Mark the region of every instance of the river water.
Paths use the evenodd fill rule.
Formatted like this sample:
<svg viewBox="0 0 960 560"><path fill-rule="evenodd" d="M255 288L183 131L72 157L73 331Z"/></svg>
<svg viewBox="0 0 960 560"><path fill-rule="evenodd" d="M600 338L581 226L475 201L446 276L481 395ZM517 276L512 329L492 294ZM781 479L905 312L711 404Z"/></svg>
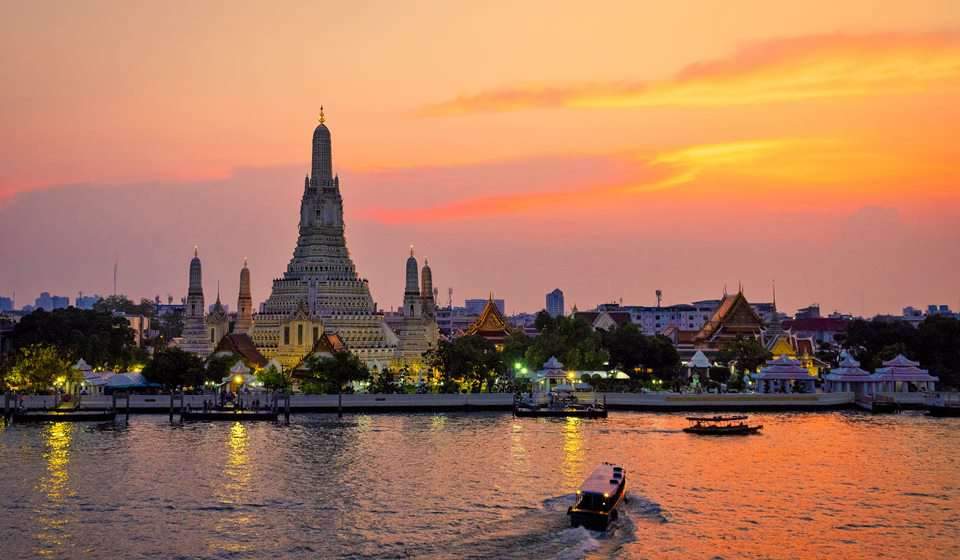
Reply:
<svg viewBox="0 0 960 560"><path fill-rule="evenodd" d="M136 416L107 425L59 423L0 427L0 555L4 558L401 558L960 558L960 419L933 419L916 413L875 417L854 412L753 415L765 428L759 436L714 439L683 434L683 414L612 413L608 420L519 419L495 413L385 415L296 415L289 427L266 423L199 423L170 427L165 416ZM580 482L598 462L621 462L628 470L629 502L617 526L606 535L568 527L565 513Z"/></svg>

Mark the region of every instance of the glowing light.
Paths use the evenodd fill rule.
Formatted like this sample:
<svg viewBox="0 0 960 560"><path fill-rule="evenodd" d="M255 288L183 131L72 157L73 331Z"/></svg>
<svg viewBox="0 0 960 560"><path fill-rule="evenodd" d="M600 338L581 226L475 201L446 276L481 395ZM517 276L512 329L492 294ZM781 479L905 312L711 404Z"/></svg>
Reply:
<svg viewBox="0 0 960 560"><path fill-rule="evenodd" d="M242 375L238 374L234 376L233 381L235 384L239 385L243 384L244 379Z"/></svg>

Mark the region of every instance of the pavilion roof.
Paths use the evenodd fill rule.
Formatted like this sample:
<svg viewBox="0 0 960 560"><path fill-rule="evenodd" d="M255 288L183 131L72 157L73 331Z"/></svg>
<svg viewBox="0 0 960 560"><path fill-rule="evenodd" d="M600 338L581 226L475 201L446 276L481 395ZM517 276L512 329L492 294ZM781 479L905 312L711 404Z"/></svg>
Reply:
<svg viewBox="0 0 960 560"><path fill-rule="evenodd" d="M697 368L707 369L711 367L711 364L709 360L702 351L698 350L693 356L687 365L688 367Z"/></svg>
<svg viewBox="0 0 960 560"><path fill-rule="evenodd" d="M860 368L860 362L845 352L837 368L833 368L829 373L824 376L824 380L835 381L867 381L870 374L866 371Z"/></svg>
<svg viewBox="0 0 960 560"><path fill-rule="evenodd" d="M894 359L883 362L883 366L875 371L870 377L872 381L937 381L938 378L929 374L928 370L921 369L918 362L911 361L903 355L899 354Z"/></svg>
<svg viewBox="0 0 960 560"><path fill-rule="evenodd" d="M766 365L757 376L757 379L768 380L806 380L811 378L809 371L801 365L799 361L785 356L782 356L776 359L767 361Z"/></svg>

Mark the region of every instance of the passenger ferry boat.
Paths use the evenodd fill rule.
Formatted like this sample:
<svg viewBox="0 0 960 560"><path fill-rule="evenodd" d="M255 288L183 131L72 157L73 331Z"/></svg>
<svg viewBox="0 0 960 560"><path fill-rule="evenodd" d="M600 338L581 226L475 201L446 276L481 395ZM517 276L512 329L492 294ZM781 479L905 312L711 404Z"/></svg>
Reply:
<svg viewBox="0 0 960 560"><path fill-rule="evenodd" d="M687 420L691 422L691 425L683 429L684 432L700 435L746 435L758 433L762 429L763 425L747 425L748 416L715 416L713 417L687 417Z"/></svg>
<svg viewBox="0 0 960 560"><path fill-rule="evenodd" d="M568 509L568 514L572 527L578 527L582 526L591 530L606 531L610 524L618 519L618 508L625 499L626 487L626 472L624 467L605 462L598 466L584 482L577 492L577 503Z"/></svg>

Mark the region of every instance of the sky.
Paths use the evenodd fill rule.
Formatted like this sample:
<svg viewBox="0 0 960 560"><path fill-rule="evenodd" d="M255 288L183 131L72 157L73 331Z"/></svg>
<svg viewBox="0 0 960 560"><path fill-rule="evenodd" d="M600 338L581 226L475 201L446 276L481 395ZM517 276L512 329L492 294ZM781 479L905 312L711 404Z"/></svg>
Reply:
<svg viewBox="0 0 960 560"><path fill-rule="evenodd" d="M62 3L0 1L0 293L30 304L41 290L64 295L112 293L114 262L118 263L119 291L133 297L184 297L189 260L198 245L208 300L217 293L234 309L242 260L248 258L255 303L264 300L292 255L311 137L322 104L332 134L334 166L341 179L350 254L382 309L400 304L408 246L429 260L442 303L491 294L506 299L508 313L542 309L546 292L558 287L582 310L607 301L652 306L659 288L667 304L714 298L742 283L748 300L770 301L774 282L781 311L819 302L824 312L898 313L903 306L960 303L960 49L960 10L955 1L716 1L559 3L553 2L170 2L106 1Z"/></svg>

